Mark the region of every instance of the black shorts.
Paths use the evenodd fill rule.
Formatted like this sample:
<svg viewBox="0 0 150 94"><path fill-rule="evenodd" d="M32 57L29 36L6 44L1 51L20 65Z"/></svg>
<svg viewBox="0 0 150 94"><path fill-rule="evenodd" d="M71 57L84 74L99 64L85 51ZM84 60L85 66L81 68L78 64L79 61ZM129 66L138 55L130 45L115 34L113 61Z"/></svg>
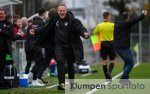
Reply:
<svg viewBox="0 0 150 94"><path fill-rule="evenodd" d="M100 56L101 56L103 60L107 60L107 58L108 56L110 60L114 60L116 56L113 43L112 41L102 41L101 44Z"/></svg>

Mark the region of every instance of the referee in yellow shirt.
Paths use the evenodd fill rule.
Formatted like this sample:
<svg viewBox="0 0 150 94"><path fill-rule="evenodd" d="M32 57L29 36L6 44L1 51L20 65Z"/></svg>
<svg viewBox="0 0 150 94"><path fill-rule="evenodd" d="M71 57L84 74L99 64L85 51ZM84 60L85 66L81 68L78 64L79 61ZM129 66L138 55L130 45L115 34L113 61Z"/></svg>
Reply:
<svg viewBox="0 0 150 94"><path fill-rule="evenodd" d="M100 34L101 38L101 48L100 55L102 58L102 62L101 62L103 66L103 70L106 78L106 81L112 82L111 73L114 67L114 61L116 56L114 50L113 40L114 40L113 34L114 30L114 23L111 22L111 14L108 12L104 12L103 15L104 20L103 22L98 24L95 29L93 33L94 34ZM107 59L109 56L109 61L110 63L108 69L107 66L108 63Z"/></svg>

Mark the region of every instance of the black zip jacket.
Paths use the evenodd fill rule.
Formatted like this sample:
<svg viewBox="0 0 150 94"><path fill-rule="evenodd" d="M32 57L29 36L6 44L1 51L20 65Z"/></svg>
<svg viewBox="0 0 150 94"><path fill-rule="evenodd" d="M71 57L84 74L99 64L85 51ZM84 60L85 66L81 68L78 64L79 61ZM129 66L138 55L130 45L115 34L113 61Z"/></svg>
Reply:
<svg viewBox="0 0 150 94"><path fill-rule="evenodd" d="M26 49L30 48L31 46L35 45L35 43L37 40L40 34L35 35L33 36L32 34L31 36L29 32L31 28L35 28L33 29L38 28L46 24L44 22L43 20L43 18L42 20L39 16L35 16L37 17L34 17L32 21L32 25L28 26L27 31L26 43L25 44ZM40 32L42 33L45 31L41 32L43 31Z"/></svg>
<svg viewBox="0 0 150 94"><path fill-rule="evenodd" d="M70 12L67 13L68 21L68 25L69 37L72 50L73 48L73 53L76 59L76 61L77 61L81 62L79 61L83 60L84 55L83 52L83 47L82 42L80 38L81 35L84 39L84 33L88 31L87 30L82 24L81 21L76 18L74 18L73 14ZM48 46L50 48L54 49L55 45L54 47L55 43L55 28L56 22L57 22L59 18L58 14L55 15L50 19L48 24L36 30L35 29L35 33L39 33L39 32L44 30L46 32L42 33L37 42L37 45L44 47Z"/></svg>
<svg viewBox="0 0 150 94"><path fill-rule="evenodd" d="M12 42L13 41L14 41L22 37L19 35L15 36L13 31L13 27L12 23L6 20L4 21L0 21L0 30L1 28L0 37L0 51L4 51L10 53L12 52L12 46L11 48Z"/></svg>
<svg viewBox="0 0 150 94"><path fill-rule="evenodd" d="M124 21L122 20L115 24L114 35L114 45L116 50L127 49L131 48L130 47L130 42L131 28L133 25L137 23L145 17L143 13L142 15L141 15L134 19L130 21Z"/></svg>
<svg viewBox="0 0 150 94"><path fill-rule="evenodd" d="M70 32L68 31L69 25L68 23L69 21L68 17L64 18L66 19L58 19L55 26L55 43L58 43L55 45L61 45L61 46L69 48L71 43L70 42L69 36Z"/></svg>

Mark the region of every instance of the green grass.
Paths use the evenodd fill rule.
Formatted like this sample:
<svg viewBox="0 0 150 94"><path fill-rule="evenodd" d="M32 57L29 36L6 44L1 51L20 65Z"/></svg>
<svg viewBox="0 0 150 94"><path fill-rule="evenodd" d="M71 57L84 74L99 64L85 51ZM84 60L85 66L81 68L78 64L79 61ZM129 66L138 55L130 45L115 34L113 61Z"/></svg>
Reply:
<svg viewBox="0 0 150 94"><path fill-rule="evenodd" d="M150 79L150 63L143 63L141 64L135 68L133 70L131 73L130 78L133 79Z"/></svg>
<svg viewBox="0 0 150 94"><path fill-rule="evenodd" d="M29 87L25 88L19 87L21 88L6 89L0 90L0 94L63 94L66 93L62 91L58 91L57 88L57 87L52 88L50 89L46 89L47 86L51 86L52 85L57 84L57 77L48 77L47 79L49 82L46 86L42 87ZM138 66L139 67L134 68L132 72L131 73L130 78L135 79L150 79L150 74L149 70L150 66L150 63L143 63ZM92 74L85 77L81 76L84 74L76 74L76 78L79 79L103 79L105 78L102 70L102 66L99 64L95 64L97 65L92 65L91 67L94 71L95 69L99 71L96 73L92 73ZM122 63L117 63L115 66L114 71L113 69L112 77L113 77L122 71L123 65Z"/></svg>
<svg viewBox="0 0 150 94"><path fill-rule="evenodd" d="M92 94L149 94L150 90L149 88L150 84L150 79L149 81L150 77L150 73L149 71L150 67L150 63L141 63L141 64L133 69L130 75L130 79L132 79L131 81L135 82L135 84L144 84L145 88L143 89L134 89L136 90L132 89L120 89L119 91L118 87L116 90L104 89L106 90L99 90L96 92ZM114 80L112 84L118 84L119 79L118 78L115 82ZM118 71L115 71L113 72L117 72ZM116 68L114 69L116 70Z"/></svg>

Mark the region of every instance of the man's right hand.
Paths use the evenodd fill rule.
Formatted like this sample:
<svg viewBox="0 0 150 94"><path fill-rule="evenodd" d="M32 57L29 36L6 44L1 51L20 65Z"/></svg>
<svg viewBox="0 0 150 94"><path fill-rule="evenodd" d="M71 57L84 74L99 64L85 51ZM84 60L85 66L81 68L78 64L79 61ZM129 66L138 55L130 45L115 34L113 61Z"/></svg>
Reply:
<svg viewBox="0 0 150 94"><path fill-rule="evenodd" d="M84 35L86 39L89 38L89 33L84 33Z"/></svg>
<svg viewBox="0 0 150 94"><path fill-rule="evenodd" d="M35 35L35 33L34 29L32 29L28 32L30 32L30 35Z"/></svg>
<svg viewBox="0 0 150 94"><path fill-rule="evenodd" d="M142 12L146 17L147 13L147 10L142 10Z"/></svg>

